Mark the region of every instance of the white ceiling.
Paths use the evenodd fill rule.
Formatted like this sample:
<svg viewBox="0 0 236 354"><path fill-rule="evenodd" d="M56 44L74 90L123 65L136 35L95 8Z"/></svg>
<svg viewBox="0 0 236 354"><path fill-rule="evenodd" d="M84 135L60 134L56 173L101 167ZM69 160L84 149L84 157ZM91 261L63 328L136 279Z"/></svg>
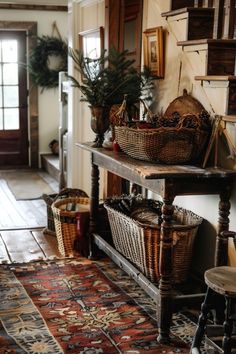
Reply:
<svg viewBox="0 0 236 354"><path fill-rule="evenodd" d="M5 0L0 0L0 3L12 4L16 4L37 5L57 5L59 6L64 5L68 5L68 0L13 0L9 1Z"/></svg>

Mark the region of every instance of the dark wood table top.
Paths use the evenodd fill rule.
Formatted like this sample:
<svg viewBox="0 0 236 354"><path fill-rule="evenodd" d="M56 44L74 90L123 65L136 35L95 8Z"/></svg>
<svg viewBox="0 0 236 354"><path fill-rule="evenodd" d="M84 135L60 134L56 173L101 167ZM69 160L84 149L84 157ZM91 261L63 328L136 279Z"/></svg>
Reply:
<svg viewBox="0 0 236 354"><path fill-rule="evenodd" d="M92 147L93 143L89 142L83 143L77 143L76 145L94 154L95 158L94 163L96 164L97 159L100 161L99 165L106 168L112 172L119 169L122 170L123 169L130 170L131 174L135 173L143 179L147 179L151 180L154 179L177 178L206 178L221 178L236 177L236 171L222 168L218 167L219 168L210 167L204 168L204 169L198 166L188 165L167 165L154 163L150 163L145 161L137 160L128 156L128 155L122 152L116 152L103 148L96 148ZM117 166L114 168L114 163Z"/></svg>

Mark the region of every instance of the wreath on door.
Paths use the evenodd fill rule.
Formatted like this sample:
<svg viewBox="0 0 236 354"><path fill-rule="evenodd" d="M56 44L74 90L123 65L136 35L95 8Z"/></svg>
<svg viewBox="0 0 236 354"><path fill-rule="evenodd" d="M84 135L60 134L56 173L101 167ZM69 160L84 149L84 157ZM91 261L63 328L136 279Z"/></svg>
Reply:
<svg viewBox="0 0 236 354"><path fill-rule="evenodd" d="M59 72L62 71L67 71L68 46L64 39L63 41L58 31L59 37L53 36L47 36L37 37L37 45L32 51L29 58L29 63L28 67L31 77L32 81L34 84L43 88L54 88L58 86Z"/></svg>

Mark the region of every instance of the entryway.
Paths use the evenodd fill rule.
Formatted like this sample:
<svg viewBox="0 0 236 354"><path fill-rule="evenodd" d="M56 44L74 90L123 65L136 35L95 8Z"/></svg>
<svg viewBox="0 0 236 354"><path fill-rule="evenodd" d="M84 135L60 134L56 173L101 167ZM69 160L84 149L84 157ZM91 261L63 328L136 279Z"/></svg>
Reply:
<svg viewBox="0 0 236 354"><path fill-rule="evenodd" d="M19 166L28 166L29 162L28 144L28 128L27 81L26 58L26 32L22 31L0 31L0 167Z"/></svg>

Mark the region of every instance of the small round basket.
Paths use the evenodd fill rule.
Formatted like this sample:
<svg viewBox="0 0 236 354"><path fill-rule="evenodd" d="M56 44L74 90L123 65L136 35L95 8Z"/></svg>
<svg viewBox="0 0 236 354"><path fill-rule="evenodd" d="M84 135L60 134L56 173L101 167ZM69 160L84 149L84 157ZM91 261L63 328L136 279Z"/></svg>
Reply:
<svg viewBox="0 0 236 354"><path fill-rule="evenodd" d="M43 231L44 234L49 234L53 236L56 236L55 226L54 219L51 206L55 201L70 197L85 197L87 198L88 196L84 191L80 189L70 188L64 188L58 193L53 194L47 195L49 194L43 194L41 198L45 201L47 209L47 226Z"/></svg>
<svg viewBox="0 0 236 354"><path fill-rule="evenodd" d="M65 257L74 255L76 236L77 238L77 219L78 213L83 212L89 212L89 198L85 197L72 197L70 198L66 198L54 202L51 207L53 212L56 234L58 242L58 248L60 253Z"/></svg>

